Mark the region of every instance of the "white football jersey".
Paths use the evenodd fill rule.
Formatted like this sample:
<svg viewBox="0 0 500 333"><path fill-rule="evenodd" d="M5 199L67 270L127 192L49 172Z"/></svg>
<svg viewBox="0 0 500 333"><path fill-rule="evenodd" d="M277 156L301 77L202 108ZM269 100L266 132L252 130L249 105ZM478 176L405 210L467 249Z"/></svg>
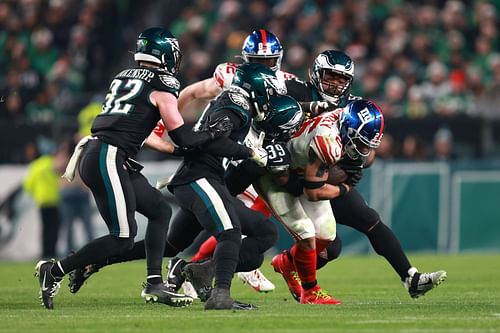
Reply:
<svg viewBox="0 0 500 333"><path fill-rule="evenodd" d="M217 66L214 72L214 78L220 87L225 90L228 89L231 84L234 77L235 71L239 64L237 64L226 62L228 63L222 63ZM279 70L275 72L278 80L281 86L279 87L285 90L282 91L286 91L285 81L296 78L296 75L286 72Z"/></svg>
<svg viewBox="0 0 500 333"><path fill-rule="evenodd" d="M342 109L341 108L328 112L326 112L304 122L300 129L288 143L288 148L291 154L291 169L304 170L308 162L309 154L309 150L312 149L321 161L328 165L334 165L342 156L342 150L343 148L338 125L338 122Z"/></svg>

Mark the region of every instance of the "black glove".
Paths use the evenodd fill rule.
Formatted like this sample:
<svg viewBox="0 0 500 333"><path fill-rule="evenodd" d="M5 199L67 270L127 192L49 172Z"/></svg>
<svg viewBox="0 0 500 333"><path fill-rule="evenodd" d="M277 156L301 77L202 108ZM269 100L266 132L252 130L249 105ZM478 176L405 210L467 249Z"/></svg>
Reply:
<svg viewBox="0 0 500 333"><path fill-rule="evenodd" d="M337 165L341 167L346 173L348 178L343 182L351 186L356 186L362 178L363 174L363 163L364 163L362 158L354 159L354 160L347 157L339 161Z"/></svg>
<svg viewBox="0 0 500 333"><path fill-rule="evenodd" d="M223 136L228 136L233 128L233 125L231 121L228 116L221 116L221 117L213 119L205 123L202 129L203 131L207 131L210 135L212 139L217 138Z"/></svg>
<svg viewBox="0 0 500 333"><path fill-rule="evenodd" d="M291 162L291 158L290 153L286 147L284 143L274 142L276 143L271 143L265 146L266 151L268 152L268 157L267 155L268 160L266 165L267 169L273 172L280 172L288 170Z"/></svg>
<svg viewBox="0 0 500 333"><path fill-rule="evenodd" d="M329 102L325 101L314 101L310 102L300 102L301 107L305 114L307 119L314 117L319 114L336 109L338 107L337 106Z"/></svg>
<svg viewBox="0 0 500 333"><path fill-rule="evenodd" d="M173 153L172 151L171 155L181 157L188 155L188 153L193 152L191 151L195 150L194 148L182 147L175 147Z"/></svg>
<svg viewBox="0 0 500 333"><path fill-rule="evenodd" d="M361 169L356 170L352 169L350 170L344 170L348 176L346 180L343 182L346 183L348 185L353 186L353 187L357 185L362 178L363 174L363 170Z"/></svg>

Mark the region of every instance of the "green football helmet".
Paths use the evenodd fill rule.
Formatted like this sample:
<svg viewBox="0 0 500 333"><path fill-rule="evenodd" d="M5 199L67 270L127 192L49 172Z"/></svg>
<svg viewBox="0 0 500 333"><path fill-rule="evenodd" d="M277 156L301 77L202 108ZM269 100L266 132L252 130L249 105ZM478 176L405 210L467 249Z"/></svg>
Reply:
<svg viewBox="0 0 500 333"><path fill-rule="evenodd" d="M275 73L270 67L259 63L244 63L237 67L235 73L230 89L238 91L247 97L254 106L256 113L253 118L258 121L263 121L270 108L269 101L270 96L272 96L285 93L286 91L283 85L279 83Z"/></svg>
<svg viewBox="0 0 500 333"><path fill-rule="evenodd" d="M334 50L328 50L320 53L316 58L309 72L311 82L317 89L323 99L338 106L340 101L349 96L350 88L354 75L354 64L352 60L349 56L342 52Z"/></svg>
<svg viewBox="0 0 500 333"><path fill-rule="evenodd" d="M288 141L299 129L304 119L304 114L298 102L290 96L281 95L270 96L270 109L263 121L255 121L251 124L256 130L265 132L265 136L266 140L276 140L282 142Z"/></svg>
<svg viewBox="0 0 500 333"><path fill-rule="evenodd" d="M142 61L151 62L159 65L169 73L175 76L178 72L180 66L182 55L180 51L178 40L168 31L162 28L155 27L144 30L139 36L137 40L134 58L135 61Z"/></svg>

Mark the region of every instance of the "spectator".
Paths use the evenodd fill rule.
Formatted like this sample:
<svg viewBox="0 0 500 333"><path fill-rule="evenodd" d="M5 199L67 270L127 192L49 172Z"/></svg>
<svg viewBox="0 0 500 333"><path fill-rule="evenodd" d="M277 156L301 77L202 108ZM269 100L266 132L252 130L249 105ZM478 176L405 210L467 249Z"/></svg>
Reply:
<svg viewBox="0 0 500 333"><path fill-rule="evenodd" d="M31 195L39 209L40 217L42 225L42 233L41 237L42 243L42 249L41 258L52 258L56 256L56 248L60 226L60 214L59 210L60 198L59 184L61 175L68 161L69 157L66 149L59 149L53 154L48 154L42 156L30 163L23 185L24 190Z"/></svg>
<svg viewBox="0 0 500 333"><path fill-rule="evenodd" d="M436 161L449 161L455 159L456 155L454 151L454 145L452 132L446 127L442 127L435 133L433 143L433 159Z"/></svg>

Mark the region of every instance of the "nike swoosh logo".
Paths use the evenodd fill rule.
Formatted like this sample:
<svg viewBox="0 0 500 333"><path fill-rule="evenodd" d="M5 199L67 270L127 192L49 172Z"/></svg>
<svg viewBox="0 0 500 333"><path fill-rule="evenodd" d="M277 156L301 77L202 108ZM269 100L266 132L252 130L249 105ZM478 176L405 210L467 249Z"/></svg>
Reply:
<svg viewBox="0 0 500 333"><path fill-rule="evenodd" d="M275 163L283 162L283 158L278 159L274 160Z"/></svg>
<svg viewBox="0 0 500 333"><path fill-rule="evenodd" d="M180 264L181 260L178 260L169 270L168 274L168 278L174 279L175 277L176 279L176 275L174 273L176 267Z"/></svg>
<svg viewBox="0 0 500 333"><path fill-rule="evenodd" d="M46 291L49 289L45 286L46 276L47 273L45 271L44 276L42 283L42 291Z"/></svg>

